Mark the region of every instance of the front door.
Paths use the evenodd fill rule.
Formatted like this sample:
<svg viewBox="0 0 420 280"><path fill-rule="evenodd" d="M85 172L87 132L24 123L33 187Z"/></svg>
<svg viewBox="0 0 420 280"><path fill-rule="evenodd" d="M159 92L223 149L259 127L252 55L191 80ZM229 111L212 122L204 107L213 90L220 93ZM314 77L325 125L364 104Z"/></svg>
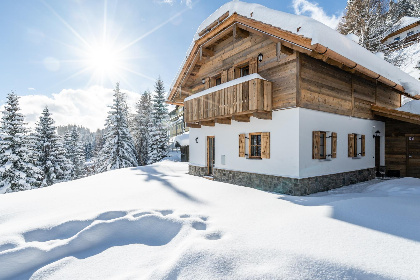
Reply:
<svg viewBox="0 0 420 280"><path fill-rule="evenodd" d="M380 136L375 136L375 160L376 176L380 176Z"/></svg>
<svg viewBox="0 0 420 280"><path fill-rule="evenodd" d="M213 171L215 160L215 137L213 136L208 136L207 139L207 159L208 175L213 175Z"/></svg>
<svg viewBox="0 0 420 280"><path fill-rule="evenodd" d="M412 135L406 135L407 147L407 175L405 176L420 178L420 134L414 134Z"/></svg>

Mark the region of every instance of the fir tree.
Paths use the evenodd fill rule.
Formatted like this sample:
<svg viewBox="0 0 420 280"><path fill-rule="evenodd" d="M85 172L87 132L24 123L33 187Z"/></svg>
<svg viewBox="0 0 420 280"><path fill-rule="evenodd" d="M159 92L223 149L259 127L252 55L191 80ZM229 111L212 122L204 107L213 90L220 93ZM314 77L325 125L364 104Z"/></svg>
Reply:
<svg viewBox="0 0 420 280"><path fill-rule="evenodd" d="M36 160L36 164L41 170L43 186L48 186L59 182L66 181L70 179L71 166L69 161L66 156L66 153L60 140L56 133L56 128L48 108L45 108L36 126L33 138L33 149Z"/></svg>
<svg viewBox="0 0 420 280"><path fill-rule="evenodd" d="M151 94L149 91L145 91L136 105L136 115L134 119L133 137L137 156L139 165L146 165L149 161L149 152L150 140L149 129L151 126L152 105L151 102Z"/></svg>
<svg viewBox="0 0 420 280"><path fill-rule="evenodd" d="M155 94L153 98L153 102L152 121L149 127L150 142L149 163L153 163L158 161L166 157L168 152L168 146L169 138L167 129L168 111L167 106L165 100L165 91L164 87L163 82L159 77L155 85Z"/></svg>
<svg viewBox="0 0 420 280"><path fill-rule="evenodd" d="M64 140L64 146L67 152L67 156L71 163L71 169L70 176L72 180L81 178L85 176L85 163L84 148L82 144L79 139L79 134L76 128L73 128L73 130L66 133Z"/></svg>
<svg viewBox="0 0 420 280"><path fill-rule="evenodd" d="M18 97L13 92L7 95L7 99L2 116L0 132L0 193L13 192L32 189L40 186L39 182L40 178L39 173L39 169L34 166L29 152L27 140L26 130L24 126L24 120L23 116L20 112Z"/></svg>
<svg viewBox="0 0 420 280"><path fill-rule="evenodd" d="M110 111L109 111L105 126L105 137L104 135L105 142L100 152L98 167L98 172L102 172L115 169L137 166L136 152L134 147L133 140L128 127L128 107L127 107L124 94L120 92L119 83L117 83L114 92L113 104Z"/></svg>
<svg viewBox="0 0 420 280"><path fill-rule="evenodd" d="M348 0L345 13L338 26L337 30L344 35L351 34L356 34L359 38L359 44L372 52L378 52L381 48L381 40L389 29L391 25L387 25L387 20L388 2L385 0Z"/></svg>

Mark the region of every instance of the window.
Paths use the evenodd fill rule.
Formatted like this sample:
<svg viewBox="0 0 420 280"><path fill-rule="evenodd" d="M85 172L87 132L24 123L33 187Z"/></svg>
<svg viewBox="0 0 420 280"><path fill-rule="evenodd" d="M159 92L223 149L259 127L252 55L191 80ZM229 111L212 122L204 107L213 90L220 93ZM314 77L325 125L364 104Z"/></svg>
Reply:
<svg viewBox="0 0 420 280"><path fill-rule="evenodd" d="M365 156L365 135L362 135L353 133L348 135L348 157L350 157L357 158L361 156Z"/></svg>
<svg viewBox="0 0 420 280"><path fill-rule="evenodd" d="M258 133L249 133L249 138L244 134L239 134L239 157L247 157L251 159L270 159L270 132L260 132ZM245 153L246 140L244 139L248 139L248 154Z"/></svg>
<svg viewBox="0 0 420 280"><path fill-rule="evenodd" d="M241 68L240 69L240 77L242 77L246 76L250 74L249 71L249 65L245 66Z"/></svg>
<svg viewBox="0 0 420 280"><path fill-rule="evenodd" d="M407 37L410 36L414 35L414 31L411 31L407 33Z"/></svg>
<svg viewBox="0 0 420 280"><path fill-rule="evenodd" d="M261 158L261 133L250 133L249 136L249 157L252 158Z"/></svg>
<svg viewBox="0 0 420 280"><path fill-rule="evenodd" d="M312 149L312 158L315 159L319 159L336 158L337 154L337 134L336 132L314 131L313 130Z"/></svg>
<svg viewBox="0 0 420 280"><path fill-rule="evenodd" d="M395 42L400 41L400 37L397 37L395 38L394 39Z"/></svg>
<svg viewBox="0 0 420 280"><path fill-rule="evenodd" d="M215 84L216 86L221 84L221 77L219 77L215 79Z"/></svg>

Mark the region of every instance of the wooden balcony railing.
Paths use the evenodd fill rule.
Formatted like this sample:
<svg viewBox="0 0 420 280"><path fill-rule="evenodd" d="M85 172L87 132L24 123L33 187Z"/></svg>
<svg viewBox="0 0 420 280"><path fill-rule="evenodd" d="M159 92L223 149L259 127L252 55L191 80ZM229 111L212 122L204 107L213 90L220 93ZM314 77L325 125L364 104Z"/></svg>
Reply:
<svg viewBox="0 0 420 280"><path fill-rule="evenodd" d="M207 125L212 126L216 123L229 124L232 119L238 121L249 121L250 116L254 116L258 118L271 119L272 103L272 82L257 78L241 83L188 100L184 102L184 118L188 126L193 127L198 127L201 125Z"/></svg>

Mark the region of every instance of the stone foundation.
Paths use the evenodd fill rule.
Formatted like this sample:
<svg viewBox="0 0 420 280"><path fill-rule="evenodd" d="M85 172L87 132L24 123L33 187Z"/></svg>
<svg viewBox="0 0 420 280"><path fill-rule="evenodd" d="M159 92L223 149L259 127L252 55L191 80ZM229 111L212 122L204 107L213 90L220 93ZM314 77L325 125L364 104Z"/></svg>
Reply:
<svg viewBox="0 0 420 280"><path fill-rule="evenodd" d="M190 175L199 176L204 176L208 174L208 168L206 167L195 166L190 164L189 167L189 173Z"/></svg>
<svg viewBox="0 0 420 280"><path fill-rule="evenodd" d="M269 175L219 169L214 168L214 180L258 189L271 192L300 196L325 191L336 188L365 181L370 180L375 178L375 168L366 169L354 171L321 176L299 179ZM207 168L189 165L189 174L199 176L203 176L207 174Z"/></svg>

